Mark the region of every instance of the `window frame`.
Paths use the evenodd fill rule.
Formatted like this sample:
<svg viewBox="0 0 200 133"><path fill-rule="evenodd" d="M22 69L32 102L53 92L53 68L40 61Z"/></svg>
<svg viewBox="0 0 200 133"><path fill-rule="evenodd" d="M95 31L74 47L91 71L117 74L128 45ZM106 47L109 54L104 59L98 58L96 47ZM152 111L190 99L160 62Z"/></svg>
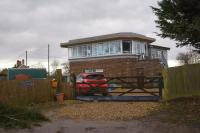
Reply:
<svg viewBox="0 0 200 133"><path fill-rule="evenodd" d="M132 40L122 40L122 54L132 54ZM129 42L129 52L128 49L126 53L124 50L124 42L127 42L127 45Z"/></svg>
<svg viewBox="0 0 200 133"><path fill-rule="evenodd" d="M140 55L143 53L144 55L148 53L145 51L149 51L145 49L147 45L147 43L142 41L133 40L125 39L124 40L120 39L121 40L116 40L100 42L84 44L73 46L69 47L69 53L68 51L69 57L68 55L69 59L76 59L81 58L98 57L107 56L122 55L128 54L133 55ZM130 50L128 53L124 53L123 50L123 41L128 41L130 44ZM70 55L70 49L72 53Z"/></svg>

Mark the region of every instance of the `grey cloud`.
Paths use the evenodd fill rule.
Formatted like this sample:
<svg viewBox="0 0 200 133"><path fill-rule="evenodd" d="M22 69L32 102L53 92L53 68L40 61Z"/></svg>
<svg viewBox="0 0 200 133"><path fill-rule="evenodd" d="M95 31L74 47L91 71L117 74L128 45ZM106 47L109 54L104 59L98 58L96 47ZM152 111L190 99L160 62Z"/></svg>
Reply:
<svg viewBox="0 0 200 133"><path fill-rule="evenodd" d="M67 58L67 49L60 49L59 43L72 39L81 37L85 37L116 32L129 31L149 35L157 38L158 42L164 42L152 32L159 31L155 27L154 21L155 17L150 8L151 5L156 5L157 1L155 0L92 0L0 0L0 59L4 60L9 59L14 61L28 49L30 52L30 57L37 61L43 58L46 58L47 44L51 44L51 54L52 58ZM170 56L170 58L174 58L174 56ZM173 41L169 44L174 43Z"/></svg>

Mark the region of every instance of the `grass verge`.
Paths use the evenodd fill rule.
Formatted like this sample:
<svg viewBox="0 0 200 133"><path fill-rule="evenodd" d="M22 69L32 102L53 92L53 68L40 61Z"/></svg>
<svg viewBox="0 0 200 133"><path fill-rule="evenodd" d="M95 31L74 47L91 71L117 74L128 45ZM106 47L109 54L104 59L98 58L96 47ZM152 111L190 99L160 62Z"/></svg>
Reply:
<svg viewBox="0 0 200 133"><path fill-rule="evenodd" d="M45 121L49 120L47 118L43 116L40 112L33 108L29 107L14 107L4 104L0 103L0 127L3 128L7 129L14 128L29 128L33 125L39 125L39 122Z"/></svg>
<svg viewBox="0 0 200 133"><path fill-rule="evenodd" d="M200 122L200 97L192 97L190 98L179 98L174 100L166 101L162 102L159 106L157 110L152 113L152 116L160 119L161 121L166 122L179 123L192 124L199 124Z"/></svg>

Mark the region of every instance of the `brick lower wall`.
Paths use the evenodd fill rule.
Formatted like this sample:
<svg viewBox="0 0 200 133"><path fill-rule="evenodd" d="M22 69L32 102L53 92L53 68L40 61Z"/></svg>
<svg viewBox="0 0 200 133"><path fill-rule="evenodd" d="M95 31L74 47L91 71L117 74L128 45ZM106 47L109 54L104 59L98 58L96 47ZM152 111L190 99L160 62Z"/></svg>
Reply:
<svg viewBox="0 0 200 133"><path fill-rule="evenodd" d="M75 73L76 75L82 72L84 72L85 69L103 69L104 72L103 72L105 76L111 77L122 76L135 76L137 72L137 68L143 68L144 70L144 75L149 76L156 75L161 72L162 72L163 67L160 63L159 60L153 59L155 60L139 60L139 61L133 58L115 58L113 59L100 59L96 60L78 61L74 61L70 62L70 71L71 73Z"/></svg>

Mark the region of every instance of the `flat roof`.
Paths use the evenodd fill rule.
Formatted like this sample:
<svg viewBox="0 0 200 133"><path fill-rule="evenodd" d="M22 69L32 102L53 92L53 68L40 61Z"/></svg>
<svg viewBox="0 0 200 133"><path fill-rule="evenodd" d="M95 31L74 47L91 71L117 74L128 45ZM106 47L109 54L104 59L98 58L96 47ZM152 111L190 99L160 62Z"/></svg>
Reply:
<svg viewBox="0 0 200 133"><path fill-rule="evenodd" d="M154 45L153 46L152 44L148 46L152 48L157 48L167 50L171 50L169 49L171 48L162 46Z"/></svg>
<svg viewBox="0 0 200 133"><path fill-rule="evenodd" d="M75 45L90 43L100 42L107 41L116 40L125 39L129 39L138 40L145 41L151 43L155 41L155 39L153 38L148 37L144 35L139 34L130 32L119 32L121 33L116 33L103 35L91 37L78 39L69 40L68 42L60 43L61 47L67 47L65 48Z"/></svg>

